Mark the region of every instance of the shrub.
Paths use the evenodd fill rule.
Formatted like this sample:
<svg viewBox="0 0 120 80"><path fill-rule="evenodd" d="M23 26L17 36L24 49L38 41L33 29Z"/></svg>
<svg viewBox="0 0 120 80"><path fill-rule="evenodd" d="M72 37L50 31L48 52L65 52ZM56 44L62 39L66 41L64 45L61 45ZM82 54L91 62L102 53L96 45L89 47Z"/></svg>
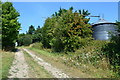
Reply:
<svg viewBox="0 0 120 80"><path fill-rule="evenodd" d="M112 35L111 40L110 38L110 43L108 44L104 47L103 46L103 51L107 58L109 58L109 61L112 66L111 65L111 69L115 72L118 73L118 74L120 78L120 36L118 36ZM116 22L116 24L118 28L117 32L118 31L119 34L120 32L120 22Z"/></svg>
<svg viewBox="0 0 120 80"><path fill-rule="evenodd" d="M59 52L63 51L64 47L62 41L58 38L59 39L53 38L50 43L51 47L53 52Z"/></svg>
<svg viewBox="0 0 120 80"><path fill-rule="evenodd" d="M20 36L18 39L18 45L21 46L23 45L26 46L30 45L32 42L32 36L30 35L23 35L25 36Z"/></svg>
<svg viewBox="0 0 120 80"><path fill-rule="evenodd" d="M91 66L91 63L94 67L98 68L107 69L109 66L108 60L106 58L104 54L103 56L102 47L104 46L108 43L110 42L106 41L101 41L97 40L93 40L88 43L84 45L86 46L83 46L75 51L75 55L72 56L72 60L75 60L75 65L76 63L83 64L90 64Z"/></svg>
<svg viewBox="0 0 120 80"><path fill-rule="evenodd" d="M23 45L27 46L31 44L32 43L32 39L31 35L26 35L25 37L24 35L23 41Z"/></svg>
<svg viewBox="0 0 120 80"><path fill-rule="evenodd" d="M116 36L112 37L111 42L104 47L103 46L103 50L104 56L105 54L108 59L109 57L109 61L112 66L111 65L111 70L112 68L115 72L119 73L120 76L120 38L118 37L114 37Z"/></svg>
<svg viewBox="0 0 120 80"><path fill-rule="evenodd" d="M40 43L34 43L30 46L33 48L39 49L43 49L43 45L40 41Z"/></svg>

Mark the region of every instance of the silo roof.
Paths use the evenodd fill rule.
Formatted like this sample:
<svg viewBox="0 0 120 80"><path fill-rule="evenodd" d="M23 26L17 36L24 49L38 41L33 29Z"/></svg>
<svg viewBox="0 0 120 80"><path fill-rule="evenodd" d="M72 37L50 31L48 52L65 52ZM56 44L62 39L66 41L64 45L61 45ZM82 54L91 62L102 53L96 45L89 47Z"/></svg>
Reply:
<svg viewBox="0 0 120 80"><path fill-rule="evenodd" d="M92 24L92 26L102 24L114 24L116 23L108 22L107 20L100 18L102 19L100 19L96 22Z"/></svg>

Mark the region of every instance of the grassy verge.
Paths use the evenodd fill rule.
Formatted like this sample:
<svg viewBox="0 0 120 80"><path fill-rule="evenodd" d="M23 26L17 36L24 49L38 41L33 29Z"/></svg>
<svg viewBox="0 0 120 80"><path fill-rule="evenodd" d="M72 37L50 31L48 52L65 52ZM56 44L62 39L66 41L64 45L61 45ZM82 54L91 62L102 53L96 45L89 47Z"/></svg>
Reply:
<svg viewBox="0 0 120 80"><path fill-rule="evenodd" d="M27 52L23 51L25 55L25 58L29 67L29 77L32 78L53 78L53 76L49 74L46 70L35 61L34 60Z"/></svg>
<svg viewBox="0 0 120 80"><path fill-rule="evenodd" d="M69 76L75 78L77 77L84 78L87 76L88 78L92 78L93 76L83 73L82 71L74 67L67 66L64 62L64 61L61 57L63 56L62 52L61 54L55 53L50 53L46 51L33 48L29 48L31 52L32 52L43 59L44 60L52 65L57 68L61 70Z"/></svg>
<svg viewBox="0 0 120 80"><path fill-rule="evenodd" d="M2 55L2 60L0 61L0 63L2 63L2 69L0 69L1 72L2 72L2 78L7 78L9 72L9 70L11 66L14 59L14 55L15 53L12 52L4 52L4 51L0 51L0 55ZM1 62L2 61L2 62Z"/></svg>
<svg viewBox="0 0 120 80"><path fill-rule="evenodd" d="M103 57L102 59L104 60L100 60L95 61L96 58L96 56L94 60L94 58L92 58L93 60L89 63L88 64L89 60L86 60L90 58L86 58L86 56L82 54L81 55L79 51L77 51L77 53L72 53L67 54L61 53L54 53L50 52L52 53L46 51L44 48L44 50L40 50L35 48L28 48L33 51L34 51L36 55L41 57L45 60L58 68L59 68L63 70L72 77L88 78L109 78L114 77L115 74L110 70L107 67L107 63L105 59ZM99 66L98 64L97 61L100 61L98 62L102 64L100 65ZM90 49L86 51L91 51L91 49ZM102 65L103 68L99 67L100 66ZM82 57L80 58L78 60L78 57ZM83 49L79 50L82 51L82 50ZM98 67L96 67L97 65L98 65ZM90 48L89 46L88 48ZM85 52L84 50L83 52ZM97 54L96 52L95 54ZM89 59L91 60L91 58ZM79 55L78 53L79 52ZM82 55L84 56L81 56Z"/></svg>
<svg viewBox="0 0 120 80"><path fill-rule="evenodd" d="M0 49L0 80L2 77L2 53L1 55L2 51Z"/></svg>

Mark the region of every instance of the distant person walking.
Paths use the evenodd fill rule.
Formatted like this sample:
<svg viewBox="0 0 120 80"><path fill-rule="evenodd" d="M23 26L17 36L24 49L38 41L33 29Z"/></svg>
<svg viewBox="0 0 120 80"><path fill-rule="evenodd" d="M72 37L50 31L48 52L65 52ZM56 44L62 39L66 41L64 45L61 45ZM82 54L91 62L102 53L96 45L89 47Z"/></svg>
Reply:
<svg viewBox="0 0 120 80"><path fill-rule="evenodd" d="M16 48L18 46L18 42L16 42L15 44Z"/></svg>

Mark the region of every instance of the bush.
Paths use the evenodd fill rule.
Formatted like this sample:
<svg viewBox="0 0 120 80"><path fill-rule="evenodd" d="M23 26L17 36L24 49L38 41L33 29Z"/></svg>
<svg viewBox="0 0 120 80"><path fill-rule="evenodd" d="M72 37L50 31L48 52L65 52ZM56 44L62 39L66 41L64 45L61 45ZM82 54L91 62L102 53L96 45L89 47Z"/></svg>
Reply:
<svg viewBox="0 0 120 80"><path fill-rule="evenodd" d="M51 47L53 52L59 52L63 51L64 47L62 41L59 39L53 38L50 43Z"/></svg>
<svg viewBox="0 0 120 80"><path fill-rule="evenodd" d="M116 36L112 37L111 42L104 47L103 48L104 56L105 54L108 59L109 57L109 61L112 66L111 65L111 69L115 70L113 71L116 72L120 75L120 38L118 37L114 37Z"/></svg>
<svg viewBox="0 0 120 80"><path fill-rule="evenodd" d="M40 43L34 43L30 46L33 48L39 49L43 49L43 45L40 41Z"/></svg>
<svg viewBox="0 0 120 80"><path fill-rule="evenodd" d="M92 64L96 67L100 66L99 67L101 66L102 68L103 64L101 64L101 61L103 62L105 61L102 61L105 57L103 54L102 49L102 47L106 45L106 44L110 42L104 41L94 40L92 41L91 41L86 45L75 51L76 55L77 54L79 55L75 56L79 58L77 59L83 63ZM106 65L106 64L104 66L108 67Z"/></svg>
<svg viewBox="0 0 120 80"><path fill-rule="evenodd" d="M32 36L30 35L23 35L25 36L20 36L18 39L18 46L23 46L21 45L27 46L31 44L32 42Z"/></svg>
<svg viewBox="0 0 120 80"><path fill-rule="evenodd" d="M106 59L105 55L103 55L102 51L102 47L106 45L104 44L110 43L107 41L101 41L97 40L93 40L89 42L88 42L83 46L80 48L76 50L75 50L74 54L72 51L72 53L68 52L70 53L66 55L70 57L68 59L67 57L67 62L65 62L69 64L70 61L72 61L70 65L72 65L72 64L77 66L80 67L80 65L84 64L91 65L92 65L96 68L100 68L104 69L104 70L109 68L109 63L107 62L110 62Z"/></svg>
<svg viewBox="0 0 120 80"><path fill-rule="evenodd" d="M23 44L26 46L30 45L32 43L32 39L31 35L27 35L25 36L24 36L23 40Z"/></svg>

